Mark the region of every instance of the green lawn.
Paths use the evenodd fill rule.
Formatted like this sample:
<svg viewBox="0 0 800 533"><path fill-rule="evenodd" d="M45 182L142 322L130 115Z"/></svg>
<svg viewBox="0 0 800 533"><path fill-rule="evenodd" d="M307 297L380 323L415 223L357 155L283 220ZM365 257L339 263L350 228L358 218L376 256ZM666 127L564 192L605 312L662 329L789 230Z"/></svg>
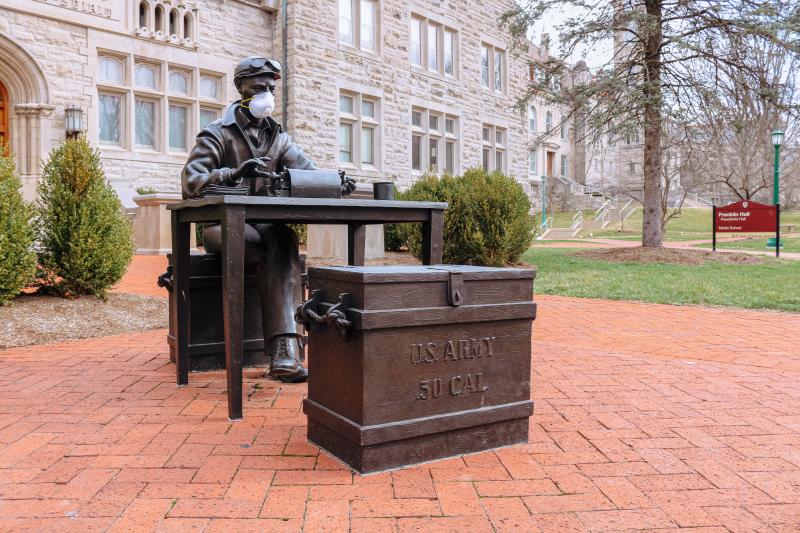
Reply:
<svg viewBox="0 0 800 533"><path fill-rule="evenodd" d="M774 248L766 248L767 239L775 235L759 235L745 240L726 242L718 242L717 247L725 249L747 250L770 251L774 251ZM800 237L780 237L784 246L780 251L797 253L800 252ZM704 244L700 247L711 248L712 244Z"/></svg>
<svg viewBox="0 0 800 533"><path fill-rule="evenodd" d="M673 218L667 224L664 237L664 241L684 241L708 239L712 239L711 221L712 223L712 209L684 208L680 217ZM586 230L581 233L581 237L590 237L605 238L611 238L625 240L641 240L642 210L638 209L624 222L622 229L618 222L610 224L607 228ZM800 211L789 211L781 213L781 224L796 224L800 231ZM559 220L557 212L555 220Z"/></svg>
<svg viewBox="0 0 800 533"><path fill-rule="evenodd" d="M632 300L656 303L712 305L758 309L771 309L800 312L800 261L765 258L763 264L752 265L730 264L711 262L697 266L659 264L615 263L585 259L569 255L575 249L553 249L533 247L524 254L521 260L537 267L538 273L535 283L535 293L620 300Z"/></svg>

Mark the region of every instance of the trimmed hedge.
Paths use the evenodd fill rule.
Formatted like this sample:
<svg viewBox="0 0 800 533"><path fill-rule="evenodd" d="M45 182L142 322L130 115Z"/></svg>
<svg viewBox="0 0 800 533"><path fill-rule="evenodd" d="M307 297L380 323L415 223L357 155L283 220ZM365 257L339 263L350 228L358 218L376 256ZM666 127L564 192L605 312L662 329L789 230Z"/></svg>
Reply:
<svg viewBox="0 0 800 533"><path fill-rule="evenodd" d="M443 238L444 244L443 263L500 266L516 263L533 242L535 228L530 212L530 202L522 187L514 178L497 171L489 173L482 169L469 169L462 177L444 176L440 178L429 175L423 177L402 195L404 200L441 201L449 204L445 214ZM418 224L399 231L405 231L405 241L410 250L417 258L421 258L421 229Z"/></svg>
<svg viewBox="0 0 800 533"><path fill-rule="evenodd" d="M122 278L132 258L134 251L131 225L125 215L116 192L106 181L97 150L91 148L85 138L67 141L52 151L44 167L38 191L41 208L39 221L41 250L40 259L47 289L60 294L71 295L90 294L104 299L108 290Z"/></svg>
<svg viewBox="0 0 800 533"><path fill-rule="evenodd" d="M34 206L24 200L21 192L22 184L16 173L16 166L13 156L7 154L5 147L0 144L0 305L5 305L18 295L24 287L34 280L36 269L36 254L33 247L35 239L35 227L33 223Z"/></svg>

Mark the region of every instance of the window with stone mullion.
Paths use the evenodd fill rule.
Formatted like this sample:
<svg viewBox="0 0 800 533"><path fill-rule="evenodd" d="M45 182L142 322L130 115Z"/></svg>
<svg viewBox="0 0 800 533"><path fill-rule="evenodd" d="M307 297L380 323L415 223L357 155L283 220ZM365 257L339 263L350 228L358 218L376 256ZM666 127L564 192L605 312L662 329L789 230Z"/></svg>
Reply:
<svg viewBox="0 0 800 533"><path fill-rule="evenodd" d="M412 13L410 29L409 60L412 66L447 77L457 77L458 53L458 32L442 23Z"/></svg>
<svg viewBox="0 0 800 533"><path fill-rule="evenodd" d="M338 0L338 38L339 42L363 51L375 53L378 48L378 29L380 13L380 0Z"/></svg>

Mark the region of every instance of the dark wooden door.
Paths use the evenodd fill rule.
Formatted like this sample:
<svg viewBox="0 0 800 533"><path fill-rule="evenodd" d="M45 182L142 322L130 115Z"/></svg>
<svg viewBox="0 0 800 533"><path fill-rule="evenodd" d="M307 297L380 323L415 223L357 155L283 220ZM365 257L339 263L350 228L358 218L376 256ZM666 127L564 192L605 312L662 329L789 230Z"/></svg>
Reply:
<svg viewBox="0 0 800 533"><path fill-rule="evenodd" d="M10 104L8 100L8 93L1 80L0 83L0 151L4 151L10 149L9 126L9 121L8 119Z"/></svg>
<svg viewBox="0 0 800 533"><path fill-rule="evenodd" d="M546 156L546 176L554 176L555 152L547 152Z"/></svg>

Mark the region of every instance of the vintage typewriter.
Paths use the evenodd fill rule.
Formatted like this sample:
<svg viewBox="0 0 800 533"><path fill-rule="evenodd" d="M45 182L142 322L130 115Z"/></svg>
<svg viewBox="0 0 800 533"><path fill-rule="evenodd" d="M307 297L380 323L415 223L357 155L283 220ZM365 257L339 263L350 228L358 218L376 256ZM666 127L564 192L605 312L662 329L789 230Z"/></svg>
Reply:
<svg viewBox="0 0 800 533"><path fill-rule="evenodd" d="M351 194L356 188L355 181L347 176L344 171L287 169L280 172L273 173L265 177L246 177L236 186L210 185L203 192L203 197L225 195L250 196L290 197L313 198L340 198Z"/></svg>

